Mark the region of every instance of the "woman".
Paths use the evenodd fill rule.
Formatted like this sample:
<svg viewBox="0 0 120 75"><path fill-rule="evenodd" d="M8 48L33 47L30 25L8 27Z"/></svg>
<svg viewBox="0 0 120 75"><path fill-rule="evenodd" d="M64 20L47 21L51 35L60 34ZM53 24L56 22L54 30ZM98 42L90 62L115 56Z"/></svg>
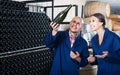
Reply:
<svg viewBox="0 0 120 75"><path fill-rule="evenodd" d="M103 15L99 13L94 13L96 14L91 15L90 20L90 25L92 30L97 32L97 34L95 34L95 35L92 39L91 41L93 50L93 56L88 57L88 62L92 63L90 64L97 62L98 64L98 70L97 75L120 75L120 37L118 36L117 35L106 28L105 27L105 19Z"/></svg>
<svg viewBox="0 0 120 75"><path fill-rule="evenodd" d="M50 26L52 27L52 31L51 31L47 34L45 38L45 42L46 46L54 50L54 58L52 66L50 73L50 75L81 75L79 74L80 72L80 67L82 66L86 66L84 65L88 64L87 58L88 56L88 48L87 43L80 35L80 33L82 25L82 19L79 17L77 16L73 18L69 25L69 29L65 31L58 31L59 24L58 24L51 22Z"/></svg>

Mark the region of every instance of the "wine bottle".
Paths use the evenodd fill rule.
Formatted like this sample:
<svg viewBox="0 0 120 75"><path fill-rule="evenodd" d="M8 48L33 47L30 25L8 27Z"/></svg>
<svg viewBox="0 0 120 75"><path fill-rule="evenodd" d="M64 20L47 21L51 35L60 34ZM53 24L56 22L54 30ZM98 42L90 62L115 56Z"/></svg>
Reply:
<svg viewBox="0 0 120 75"><path fill-rule="evenodd" d="M70 5L72 4L68 5L68 7L64 10L59 13L58 14L54 19L53 22L56 23L60 24L62 21L63 23L63 21L66 17L69 10L71 9L72 5Z"/></svg>

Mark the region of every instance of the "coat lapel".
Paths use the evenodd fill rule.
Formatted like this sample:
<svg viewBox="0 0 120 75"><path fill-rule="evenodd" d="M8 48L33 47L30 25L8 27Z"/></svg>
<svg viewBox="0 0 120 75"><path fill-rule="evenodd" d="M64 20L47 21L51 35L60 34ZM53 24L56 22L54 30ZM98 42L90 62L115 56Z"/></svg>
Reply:
<svg viewBox="0 0 120 75"><path fill-rule="evenodd" d="M65 44L67 48L71 48L70 44L69 31L67 30L65 34Z"/></svg>

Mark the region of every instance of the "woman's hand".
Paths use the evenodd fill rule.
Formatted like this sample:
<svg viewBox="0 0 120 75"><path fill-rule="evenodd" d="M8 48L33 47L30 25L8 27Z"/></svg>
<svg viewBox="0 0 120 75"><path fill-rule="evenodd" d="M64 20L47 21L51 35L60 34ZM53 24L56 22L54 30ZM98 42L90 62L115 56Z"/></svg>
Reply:
<svg viewBox="0 0 120 75"><path fill-rule="evenodd" d="M95 55L95 57L99 58L103 58L107 57L109 52L107 51L103 51L103 55Z"/></svg>
<svg viewBox="0 0 120 75"><path fill-rule="evenodd" d="M89 63L91 63L95 61L95 57L91 56L90 55L87 59Z"/></svg>
<svg viewBox="0 0 120 75"><path fill-rule="evenodd" d="M73 51L70 51L70 57L73 59L77 60L79 63L81 60L80 55L76 50L75 54Z"/></svg>
<svg viewBox="0 0 120 75"><path fill-rule="evenodd" d="M50 25L51 26L53 30L52 31L52 35L55 35L58 31L58 29L60 25L56 23L51 22Z"/></svg>

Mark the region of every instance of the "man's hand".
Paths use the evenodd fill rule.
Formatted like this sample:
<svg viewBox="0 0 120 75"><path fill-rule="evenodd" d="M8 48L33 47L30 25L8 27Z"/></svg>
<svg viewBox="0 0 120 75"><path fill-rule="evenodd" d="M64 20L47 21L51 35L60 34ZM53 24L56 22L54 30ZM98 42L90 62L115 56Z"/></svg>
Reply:
<svg viewBox="0 0 120 75"><path fill-rule="evenodd" d="M58 31L58 29L60 25L56 23L51 22L50 25L51 26L53 30L52 31L52 35L55 35Z"/></svg>
<svg viewBox="0 0 120 75"><path fill-rule="evenodd" d="M73 51L70 51L70 57L73 59L77 60L79 63L81 60L80 55L76 50L75 54Z"/></svg>

